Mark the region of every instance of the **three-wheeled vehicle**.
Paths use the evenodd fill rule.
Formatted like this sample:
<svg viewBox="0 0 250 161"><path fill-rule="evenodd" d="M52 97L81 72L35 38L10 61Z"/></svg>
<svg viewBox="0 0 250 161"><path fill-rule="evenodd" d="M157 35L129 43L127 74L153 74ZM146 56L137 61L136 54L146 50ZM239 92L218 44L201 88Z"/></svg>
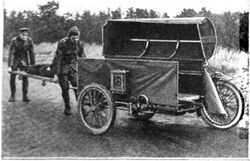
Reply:
<svg viewBox="0 0 250 161"><path fill-rule="evenodd" d="M240 120L244 112L244 101L241 93L233 84L226 80L218 74L210 75L206 69L208 63L208 59L212 56L216 48L217 38L215 27L211 20L202 16L201 18L184 18L162 19L130 19L108 20L103 27L103 53L104 59L81 59L78 63L78 88L79 92L78 103L78 107L82 122L90 132L97 135L107 132L114 123L116 116L116 110L120 109L125 110L134 117L143 120L149 119L156 113L168 114L176 116L194 112L201 116L208 125L221 129L227 129L236 125Z"/></svg>
<svg viewBox="0 0 250 161"><path fill-rule="evenodd" d="M244 111L244 101L241 92L235 85L231 83L221 74L216 73L210 76L206 69L208 64L208 60L213 54L215 50L217 42L217 37L215 28L211 20L204 17L198 18L151 19L130 19L108 20L103 27L103 53L104 59L89 59L84 58L78 60L78 107L80 116L83 123L91 133L98 135L107 132L115 121L117 109L127 110L129 114L140 120L150 119L156 113L168 114L177 116L196 112L198 116L201 116L207 124L213 127L221 129L227 129L236 125L242 118ZM37 76L31 73L21 72L12 72L13 74L42 80L42 85L46 85L46 82L54 82L53 78L46 76Z"/></svg>

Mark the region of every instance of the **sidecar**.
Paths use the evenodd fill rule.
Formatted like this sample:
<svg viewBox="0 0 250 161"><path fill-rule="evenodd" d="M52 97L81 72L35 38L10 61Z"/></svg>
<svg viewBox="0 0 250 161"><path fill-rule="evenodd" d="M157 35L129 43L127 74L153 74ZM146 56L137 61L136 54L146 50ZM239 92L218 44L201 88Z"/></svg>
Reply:
<svg viewBox="0 0 250 161"><path fill-rule="evenodd" d="M242 117L244 110L244 101L242 95L235 85L224 79L216 75L211 77L206 68L208 59L213 55L217 42L217 35L212 21L204 17L199 18L150 19L131 19L109 20L103 27L103 53L104 59L80 59L78 63L78 107L81 119L88 130L94 134L102 134L108 131L115 121L116 114L116 110L126 110L131 115L138 119L143 120L150 119L155 113L159 113L178 116L183 114L196 112L198 116L202 116L205 122L213 127L221 129L227 129L236 125Z"/></svg>

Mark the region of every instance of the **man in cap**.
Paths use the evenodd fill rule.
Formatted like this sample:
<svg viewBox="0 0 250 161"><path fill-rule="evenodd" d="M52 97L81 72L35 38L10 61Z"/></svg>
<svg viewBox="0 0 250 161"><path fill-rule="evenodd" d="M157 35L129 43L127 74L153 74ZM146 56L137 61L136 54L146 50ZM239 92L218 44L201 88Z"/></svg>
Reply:
<svg viewBox="0 0 250 161"><path fill-rule="evenodd" d="M65 105L64 114L67 115L71 115L71 111L69 95L69 81L73 87L75 87L74 91L75 93L76 99L77 97L77 88L76 90L77 84L77 61L78 57L85 57L84 50L83 42L79 40L80 34L79 29L75 26L69 30L68 36L64 38L59 41L54 59L52 65L52 69L55 73L55 79L58 79L62 90L62 95Z"/></svg>
<svg viewBox="0 0 250 161"><path fill-rule="evenodd" d="M30 65L34 65L35 63L34 53L33 48L33 43L32 39L28 36L29 32L29 28L20 28L19 31L19 35L11 40L8 62L8 70L9 72L18 70L23 70ZM16 87L16 83L15 78L16 80L16 75L12 74L10 76L10 80L11 96L9 100L9 102L14 102L15 100ZM28 79L27 77L23 77L22 82L23 100L24 102L28 102L30 101L27 95L28 91Z"/></svg>

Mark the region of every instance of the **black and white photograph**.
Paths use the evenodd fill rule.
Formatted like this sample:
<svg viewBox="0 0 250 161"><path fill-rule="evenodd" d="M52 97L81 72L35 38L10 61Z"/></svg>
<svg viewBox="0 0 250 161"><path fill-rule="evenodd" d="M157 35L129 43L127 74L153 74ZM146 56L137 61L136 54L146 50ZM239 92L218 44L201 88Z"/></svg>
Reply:
<svg viewBox="0 0 250 161"><path fill-rule="evenodd" d="M245 160L249 159L249 23L249 13L250 1L244 0L73 0L3 0L2 7L2 64L1 79L2 83L1 134L1 160L25 160L29 159L44 160L150 160Z"/></svg>

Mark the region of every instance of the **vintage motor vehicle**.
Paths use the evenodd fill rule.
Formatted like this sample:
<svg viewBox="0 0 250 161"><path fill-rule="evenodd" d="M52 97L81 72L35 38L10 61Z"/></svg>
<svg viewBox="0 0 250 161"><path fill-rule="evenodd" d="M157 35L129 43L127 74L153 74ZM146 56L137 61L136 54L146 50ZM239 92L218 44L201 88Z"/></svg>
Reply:
<svg viewBox="0 0 250 161"><path fill-rule="evenodd" d="M108 20L103 27L103 53L104 59L81 59L78 63L78 88L79 92L78 105L79 112L83 123L91 133L98 135L107 132L114 123L116 116L116 110L120 109L125 110L130 114L136 118L142 120L150 119L156 113L168 114L177 116L195 112L204 119L207 124L213 127L221 129L227 129L236 125L240 120L244 112L244 101L241 93L237 87L224 78L219 74L210 75L206 69L208 63L208 59L212 56L215 50L217 42L217 37L214 25L210 19L203 17L198 18L149 19L128 19Z"/></svg>
<svg viewBox="0 0 250 161"><path fill-rule="evenodd" d="M222 74L216 73L210 76L207 70L208 60L213 54L215 50L217 42L217 37L215 28L211 20L204 17L198 18L151 19L128 19L108 20L103 27L103 53L104 58L96 59L84 58L78 60L78 107L80 116L83 123L90 132L96 135L102 134L108 131L114 123L116 116L116 109L127 110L129 114L140 120L146 120L151 118L156 113L179 116L188 113L192 113L196 112L197 116L201 116L206 123L214 128L227 129L235 126L241 119L244 113L244 101L240 90L233 84ZM17 72L11 73L42 80L42 85L46 85L46 82L54 82L52 77L45 73L44 76L32 74L37 72L36 68L32 69L33 73Z"/></svg>

